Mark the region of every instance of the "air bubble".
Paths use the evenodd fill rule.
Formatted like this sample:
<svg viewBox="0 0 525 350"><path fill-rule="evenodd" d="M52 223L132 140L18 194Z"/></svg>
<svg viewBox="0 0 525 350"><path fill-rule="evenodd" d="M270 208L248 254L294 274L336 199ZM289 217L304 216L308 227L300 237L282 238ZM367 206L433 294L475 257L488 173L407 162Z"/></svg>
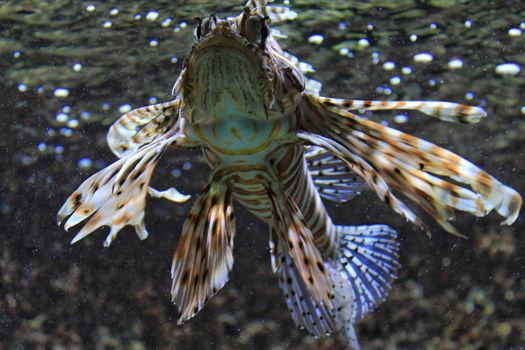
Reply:
<svg viewBox="0 0 525 350"><path fill-rule="evenodd" d="M324 37L322 35L316 34L314 35L313 35L308 38L308 42L311 44L320 45L324 41Z"/></svg>
<svg viewBox="0 0 525 350"><path fill-rule="evenodd" d="M521 70L521 68L518 64L514 63L505 63L499 65L495 68L495 72L500 75L517 75Z"/></svg>
<svg viewBox="0 0 525 350"><path fill-rule="evenodd" d="M131 112L132 106L128 104L124 104L119 107L119 112L124 114L125 113L129 112L130 110Z"/></svg>
<svg viewBox="0 0 525 350"><path fill-rule="evenodd" d="M60 98L64 98L69 96L69 90L65 88L58 88L54 90L54 94L55 96Z"/></svg>
<svg viewBox="0 0 525 350"><path fill-rule="evenodd" d="M149 11L146 16L146 20L153 22L154 21L159 17L159 13L156 11Z"/></svg>
<svg viewBox="0 0 525 350"><path fill-rule="evenodd" d="M431 54L427 53L419 53L414 56L414 61L420 63L428 63L433 61L433 57Z"/></svg>

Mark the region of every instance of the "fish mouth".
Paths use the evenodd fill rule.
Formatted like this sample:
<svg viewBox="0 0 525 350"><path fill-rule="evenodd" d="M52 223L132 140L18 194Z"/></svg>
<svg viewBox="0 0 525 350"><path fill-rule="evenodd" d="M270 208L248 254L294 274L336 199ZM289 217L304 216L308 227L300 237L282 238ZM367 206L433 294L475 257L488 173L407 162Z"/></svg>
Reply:
<svg viewBox="0 0 525 350"><path fill-rule="evenodd" d="M211 48L221 48L230 49L244 53L251 59L259 61L256 54L262 49L251 43L245 38L226 26L222 28L217 28L215 32L209 34L200 41L194 45L191 56L198 55Z"/></svg>

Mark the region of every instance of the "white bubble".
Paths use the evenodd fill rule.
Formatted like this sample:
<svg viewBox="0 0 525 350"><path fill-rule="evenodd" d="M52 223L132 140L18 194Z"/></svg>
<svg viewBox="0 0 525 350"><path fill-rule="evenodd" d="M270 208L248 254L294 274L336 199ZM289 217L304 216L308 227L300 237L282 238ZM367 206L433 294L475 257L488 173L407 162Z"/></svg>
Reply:
<svg viewBox="0 0 525 350"><path fill-rule="evenodd" d="M64 137L68 137L72 136L73 132L71 129L67 128L61 128L59 131L61 135L66 136Z"/></svg>
<svg viewBox="0 0 525 350"><path fill-rule="evenodd" d="M524 30L525 30L525 22L523 22L520 24L520 28Z"/></svg>
<svg viewBox="0 0 525 350"><path fill-rule="evenodd" d="M63 153L64 149L65 148L61 145L57 145L54 150L56 154L59 154Z"/></svg>
<svg viewBox="0 0 525 350"><path fill-rule="evenodd" d="M153 96L149 98L148 103L151 104L156 104L158 101L159 100L155 97Z"/></svg>
<svg viewBox="0 0 525 350"><path fill-rule="evenodd" d="M172 62L170 63L177 63L178 62L178 58L175 56L173 56L170 61Z"/></svg>
<svg viewBox="0 0 525 350"><path fill-rule="evenodd" d="M392 89L388 87L386 87L383 89L383 93L386 95L391 95L392 91Z"/></svg>
<svg viewBox="0 0 525 350"><path fill-rule="evenodd" d="M524 114L525 116L525 105L523 105L520 110L522 114Z"/></svg>
<svg viewBox="0 0 525 350"><path fill-rule="evenodd" d="M91 118L90 113L86 111L82 111L80 114L81 119L85 121L89 121Z"/></svg>
<svg viewBox="0 0 525 350"><path fill-rule="evenodd" d="M412 73L412 68L408 66L402 68L402 73L406 75L408 75Z"/></svg>
<svg viewBox="0 0 525 350"><path fill-rule="evenodd" d="M368 24L367 26L367 30L371 30L370 31L374 29L374 25L372 24Z"/></svg>
<svg viewBox="0 0 525 350"><path fill-rule="evenodd" d="M155 47L158 46L158 42L159 44L158 40L154 39L152 39L149 43L149 44L151 47Z"/></svg>
<svg viewBox="0 0 525 350"><path fill-rule="evenodd" d="M464 26L467 28L471 28L472 24L472 21L469 19L464 22Z"/></svg>
<svg viewBox="0 0 525 350"><path fill-rule="evenodd" d="M156 20L159 16L159 13L156 11L151 11L147 13L146 18L148 21L152 21L152 22Z"/></svg>
<svg viewBox="0 0 525 350"><path fill-rule="evenodd" d="M437 28L437 24L435 23L431 23L429 27L432 29L436 29Z"/></svg>
<svg viewBox="0 0 525 350"><path fill-rule="evenodd" d="M68 105L64 105L62 108L62 112L65 113L69 113L71 111L71 107Z"/></svg>
<svg viewBox="0 0 525 350"><path fill-rule="evenodd" d="M22 92L26 92L27 90L27 85L22 83L20 83L19 85L18 83L17 89L18 87L18 91Z"/></svg>
<svg viewBox="0 0 525 350"><path fill-rule="evenodd" d="M177 26L178 27L175 27L173 31L177 33L180 32L181 28Z"/></svg>
<svg viewBox="0 0 525 350"><path fill-rule="evenodd" d="M411 34L409 39L411 39L409 40L413 42L417 41L418 38L417 34Z"/></svg>
<svg viewBox="0 0 525 350"><path fill-rule="evenodd" d="M37 146L39 151L44 152L47 148L47 144L44 142L42 142L37 145L39 146Z"/></svg>
<svg viewBox="0 0 525 350"><path fill-rule="evenodd" d="M388 61L383 64L383 69L389 71L394 69L396 65L395 64L395 63L391 61Z"/></svg>
<svg viewBox="0 0 525 350"><path fill-rule="evenodd" d="M434 79L430 79L428 82L429 86L435 86L436 84L436 80Z"/></svg>
<svg viewBox="0 0 525 350"><path fill-rule="evenodd" d="M105 23L104 21L102 25L103 27L104 28L111 28L112 26L112 22L110 21L105 21Z"/></svg>
<svg viewBox="0 0 525 350"><path fill-rule="evenodd" d="M170 26L171 22L172 24L172 20L171 18L167 18L163 20L161 24L162 27L166 27Z"/></svg>
<svg viewBox="0 0 525 350"><path fill-rule="evenodd" d="M348 48L342 48L339 50L339 54L343 56L349 55L347 54L350 52Z"/></svg>
<svg viewBox="0 0 525 350"><path fill-rule="evenodd" d="M101 106L104 111L105 111L109 110L110 106L109 103L105 102L101 104Z"/></svg>
<svg viewBox="0 0 525 350"><path fill-rule="evenodd" d="M21 52L19 51L14 51L13 53L13 57L15 58L19 58L21 56Z"/></svg>
<svg viewBox="0 0 525 350"><path fill-rule="evenodd" d="M91 159L86 157L87 158L81 158L78 162L78 167L82 169L88 169L92 167L93 163Z"/></svg>
<svg viewBox="0 0 525 350"><path fill-rule="evenodd" d="M324 37L322 35L316 34L314 35L313 35L308 38L308 42L311 44L320 45L324 41Z"/></svg>
<svg viewBox="0 0 525 350"><path fill-rule="evenodd" d="M55 118L57 122L61 123L65 123L69 120L69 116L67 114L63 113L58 113Z"/></svg>
<svg viewBox="0 0 525 350"><path fill-rule="evenodd" d="M119 107L119 112L122 113L126 113L130 111L131 111L132 107L132 106L128 104L124 104Z"/></svg>
<svg viewBox="0 0 525 350"><path fill-rule="evenodd" d="M110 10L110 14L111 16L115 16L119 13L119 9L118 8L114 8Z"/></svg>
<svg viewBox="0 0 525 350"><path fill-rule="evenodd" d="M419 53L414 56L414 61L420 63L427 63L432 62L433 58L433 57L431 54L427 53Z"/></svg>
<svg viewBox="0 0 525 350"><path fill-rule="evenodd" d="M42 94L44 91L44 87L42 86L38 86L36 90L38 94Z"/></svg>
<svg viewBox="0 0 525 350"><path fill-rule="evenodd" d="M140 20L142 17L142 15L140 14L135 14L134 19L136 20Z"/></svg>
<svg viewBox="0 0 525 350"><path fill-rule="evenodd" d="M181 27L179 28L186 28L187 26L187 22L181 22L179 26Z"/></svg>
<svg viewBox="0 0 525 350"><path fill-rule="evenodd" d="M78 72L82 70L82 65L79 63L74 63L72 67L73 71Z"/></svg>
<svg viewBox="0 0 525 350"><path fill-rule="evenodd" d="M363 38L358 41L358 45L361 47L366 47L370 46L370 44L368 40L369 39Z"/></svg>
<svg viewBox="0 0 525 350"><path fill-rule="evenodd" d="M476 95L472 92L467 92L465 95L465 99L470 100L472 100L475 96Z"/></svg>
<svg viewBox="0 0 525 350"><path fill-rule="evenodd" d="M171 173L172 176L176 178L179 178L180 177L182 173L181 170L177 169L174 169Z"/></svg>
<svg viewBox="0 0 525 350"><path fill-rule="evenodd" d="M91 12L95 11L96 7L92 4L88 4L86 7L86 11Z"/></svg>
<svg viewBox="0 0 525 350"><path fill-rule="evenodd" d="M463 60L459 59L453 59L448 62L448 67L451 69L459 69L463 67Z"/></svg>
<svg viewBox="0 0 525 350"><path fill-rule="evenodd" d="M508 34L513 37L516 37L521 35L522 34L522 30L519 28L511 28L510 30L509 28Z"/></svg>
<svg viewBox="0 0 525 350"><path fill-rule="evenodd" d="M183 163L183 169L186 170L190 170L192 167L192 163L188 161L187 161Z"/></svg>
<svg viewBox="0 0 525 350"><path fill-rule="evenodd" d="M64 98L69 96L69 90L65 88L58 88L54 90L54 94L55 96L60 98Z"/></svg>
<svg viewBox="0 0 525 350"><path fill-rule="evenodd" d="M401 78L397 76L395 76L390 79L390 84L393 85L399 85L401 81Z"/></svg>
<svg viewBox="0 0 525 350"><path fill-rule="evenodd" d="M407 115L401 114L400 115L396 115L394 118L394 122L398 124L402 124L407 123L409 119Z"/></svg>
<svg viewBox="0 0 525 350"><path fill-rule="evenodd" d="M72 119L68 121L67 124L68 127L73 129L77 127L78 127L79 123L79 121L75 119Z"/></svg>
<svg viewBox="0 0 525 350"><path fill-rule="evenodd" d="M495 72L500 75L516 75L521 71L521 67L518 64L514 63L505 63L499 65L495 67Z"/></svg>

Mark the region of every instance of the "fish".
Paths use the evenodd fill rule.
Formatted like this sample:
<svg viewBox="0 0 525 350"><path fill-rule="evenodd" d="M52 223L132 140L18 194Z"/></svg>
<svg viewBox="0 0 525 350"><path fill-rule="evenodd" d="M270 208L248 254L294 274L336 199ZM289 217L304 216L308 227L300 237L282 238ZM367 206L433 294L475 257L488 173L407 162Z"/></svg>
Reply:
<svg viewBox="0 0 525 350"><path fill-rule="evenodd" d="M488 115L481 107L438 101L381 101L344 99L320 96L320 83L306 78L304 64L281 48L277 40L279 34L269 26L293 18L295 13L286 7L271 6L262 0L249 0L237 16L220 18L213 14L199 19L194 31L194 44L174 85L172 101L139 108L124 114L110 127L107 137L109 148L119 159L83 182L70 196L58 212L58 223L67 229L83 223L71 243L77 242L103 226L111 228L103 245L109 247L124 226L133 226L139 239L146 239L149 234L145 226L144 211L148 195L178 203L187 201L191 197L173 188L159 190L150 186L150 180L160 158L167 148L200 148L211 170L207 182L193 203L183 227L172 261L172 299L179 311L178 325L194 317L226 283L233 265L233 249L236 229L233 202L238 202L269 226L269 248L272 266L294 323L316 337L336 334L345 349L360 349L354 325L387 298L400 268L398 232L387 225L339 225L334 223L324 205L325 201L346 204L368 187L394 211L423 230L430 232L423 220L404 203L408 200L424 211L447 232L462 236L453 224L455 210L479 217L487 216L493 209L504 218L502 224L511 225L518 216L523 200L518 193L464 158L434 144L360 116L354 111L412 110L444 121L469 124L480 121Z"/></svg>

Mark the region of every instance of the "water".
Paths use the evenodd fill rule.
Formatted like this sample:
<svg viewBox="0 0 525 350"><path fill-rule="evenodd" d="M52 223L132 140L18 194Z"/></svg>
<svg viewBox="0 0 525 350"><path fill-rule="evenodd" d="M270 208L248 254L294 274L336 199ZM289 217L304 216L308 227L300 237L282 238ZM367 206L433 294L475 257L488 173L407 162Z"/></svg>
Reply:
<svg viewBox="0 0 525 350"><path fill-rule="evenodd" d="M65 1L0 1L0 105L2 132L0 217L2 241L0 265L0 348L201 349L326 349L333 348L333 338L316 340L294 327L270 266L267 250L267 228L239 207L234 269L228 284L193 320L176 327L177 311L170 301L169 269L179 232L190 205L149 199L146 218L151 237L140 243L128 228L109 249L101 249L105 235L99 232L71 247L68 242L73 236L58 228L53 219L62 202L86 177L114 160L104 140L109 124L128 109L170 99L171 89L192 42L191 27L195 17L214 12L222 15L238 13L240 3L230 1L212 5L201 1L133 1ZM278 28L290 38L279 41L294 54L316 67L312 77L323 82L323 95L352 98L447 100L484 106L490 115L481 124L470 126L442 123L418 114L378 113L368 116L437 143L468 158L524 194L525 88L525 6L519 1L294 1L293 8L300 16ZM499 226L496 214L480 220L458 214L457 227L470 238L463 241L432 225L432 240L402 220L368 192L346 205L330 207L336 223L386 223L400 231L402 247L400 276L387 301L357 326L363 349L517 349L525 345L525 318L520 308L525 302L524 220L520 218L512 227ZM205 182L207 169L197 151L171 151L157 169L153 184L163 188L174 184L187 193L196 193Z"/></svg>

